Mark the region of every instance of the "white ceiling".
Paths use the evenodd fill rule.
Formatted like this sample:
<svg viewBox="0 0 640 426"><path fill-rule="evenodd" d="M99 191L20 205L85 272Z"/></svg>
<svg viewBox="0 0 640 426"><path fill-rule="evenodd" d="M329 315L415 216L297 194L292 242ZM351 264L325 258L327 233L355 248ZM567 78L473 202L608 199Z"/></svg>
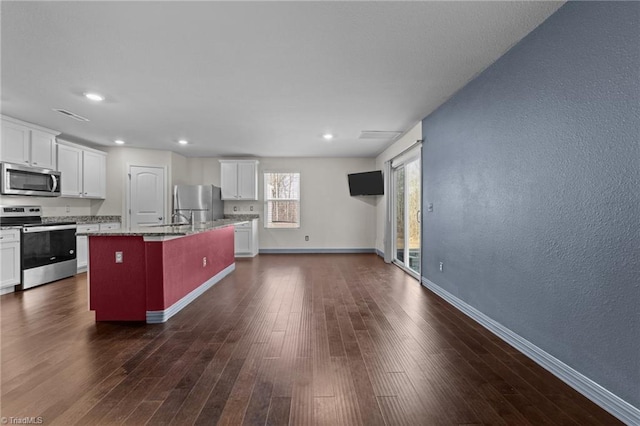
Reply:
<svg viewBox="0 0 640 426"><path fill-rule="evenodd" d="M554 12L562 2L0 2L1 7L1 85L2 113L63 132L63 137L111 146L116 138L124 139L129 146L170 150L189 156L375 156L392 142L388 140L360 140L361 130L407 131ZM91 119L80 123L51 110L59 107ZM81 95L88 90L105 94L107 100L96 105ZM320 135L328 130L338 136L329 143ZM182 148L175 141L186 137L192 144Z"/></svg>

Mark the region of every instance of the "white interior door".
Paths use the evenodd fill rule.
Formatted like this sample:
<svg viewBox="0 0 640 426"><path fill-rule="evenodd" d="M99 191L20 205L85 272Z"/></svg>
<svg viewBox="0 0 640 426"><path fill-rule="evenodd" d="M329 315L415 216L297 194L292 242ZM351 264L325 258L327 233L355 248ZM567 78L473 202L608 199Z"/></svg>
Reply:
<svg viewBox="0 0 640 426"><path fill-rule="evenodd" d="M129 199L130 226L135 227L141 225L157 224L165 222L165 196L166 192L165 183L165 170L161 167L130 166L129 171L130 182Z"/></svg>

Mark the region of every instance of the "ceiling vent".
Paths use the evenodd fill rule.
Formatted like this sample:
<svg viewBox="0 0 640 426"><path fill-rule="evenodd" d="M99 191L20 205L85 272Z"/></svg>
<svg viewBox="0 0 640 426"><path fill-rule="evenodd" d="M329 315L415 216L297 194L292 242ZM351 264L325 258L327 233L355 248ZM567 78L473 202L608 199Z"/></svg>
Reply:
<svg viewBox="0 0 640 426"><path fill-rule="evenodd" d="M53 110L78 121L87 122L91 120L66 110L62 109L53 109Z"/></svg>
<svg viewBox="0 0 640 426"><path fill-rule="evenodd" d="M402 132L396 131L380 131L370 130L368 131L361 131L359 138L360 139L386 140L391 140L395 139L402 134Z"/></svg>

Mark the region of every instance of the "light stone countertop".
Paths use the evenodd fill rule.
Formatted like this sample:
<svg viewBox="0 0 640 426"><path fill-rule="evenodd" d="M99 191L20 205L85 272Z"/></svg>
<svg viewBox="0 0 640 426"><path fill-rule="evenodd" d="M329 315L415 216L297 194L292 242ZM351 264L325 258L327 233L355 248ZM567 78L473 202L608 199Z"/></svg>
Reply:
<svg viewBox="0 0 640 426"><path fill-rule="evenodd" d="M235 219L220 219L214 221L197 223L193 225L186 224L158 226L157 225L149 226L141 226L133 228L125 228L110 230L87 232L79 232L75 235L86 236L132 236L155 237L177 237L196 234L230 226L247 222Z"/></svg>
<svg viewBox="0 0 640 426"><path fill-rule="evenodd" d="M117 215L96 215L94 216L88 215L86 216L51 216L42 218L43 223L70 222L75 222L78 224L88 224L111 223L116 222L121 223L121 216Z"/></svg>

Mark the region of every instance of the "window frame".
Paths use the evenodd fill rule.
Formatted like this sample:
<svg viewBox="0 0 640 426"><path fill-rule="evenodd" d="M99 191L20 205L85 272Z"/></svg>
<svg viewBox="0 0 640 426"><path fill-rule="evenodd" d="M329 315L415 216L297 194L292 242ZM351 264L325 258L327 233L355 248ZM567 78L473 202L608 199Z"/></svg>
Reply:
<svg viewBox="0 0 640 426"><path fill-rule="evenodd" d="M300 229L302 220L301 207L301 172L294 170L287 171L279 170L265 170L262 172L263 188L264 216L263 225L265 229L270 229L291 230ZM270 198L268 195L268 191L267 174L298 174L298 198ZM268 212L269 203L274 201L295 201L298 205L297 223L293 226L273 226L273 222L270 222Z"/></svg>

